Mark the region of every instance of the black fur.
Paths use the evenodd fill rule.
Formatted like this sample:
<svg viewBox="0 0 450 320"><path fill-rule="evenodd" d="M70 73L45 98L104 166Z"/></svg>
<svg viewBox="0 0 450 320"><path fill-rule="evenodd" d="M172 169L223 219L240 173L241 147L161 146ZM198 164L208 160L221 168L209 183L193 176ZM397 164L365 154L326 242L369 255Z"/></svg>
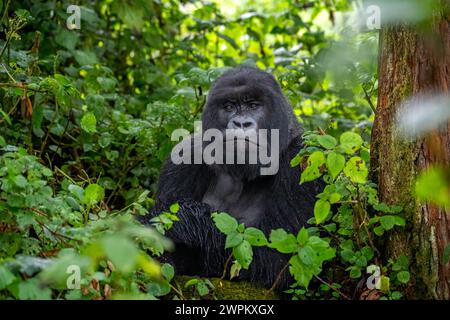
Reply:
<svg viewBox="0 0 450 320"><path fill-rule="evenodd" d="M322 183L312 182L299 185L300 177L300 167L291 168L290 161L301 149L300 128L277 83L272 76L257 69L247 68L238 68L230 71L217 80L210 93L203 117L204 127L215 127L215 119L211 114L211 108L214 108L214 95L218 92L225 95L228 87L249 85L251 90L259 90L270 97L272 112L269 119L263 119L267 123L260 126L267 128L279 128L285 131L280 135L282 147L280 151L280 162L278 174L271 176L258 176L253 179L243 178L244 184L243 193L260 194L263 200L257 221L252 221L252 226L261 229L268 237L272 229L282 228L289 232L296 234L312 215L316 194L322 191ZM160 174L156 205L149 214L140 220L145 223L175 202L180 203L179 220L167 234L175 243L175 252L167 254L164 258L175 265L177 273L210 277L221 275L230 252L224 250L224 237L215 226L210 214L218 210L201 201L210 184L217 175L217 168L205 165L174 165L169 158L165 163ZM240 278L259 283L267 287L271 287L277 276L289 260L289 255L278 254L275 250L267 248L254 248L254 258L249 270L241 272ZM285 270L277 289L285 289L291 282L288 270Z"/></svg>

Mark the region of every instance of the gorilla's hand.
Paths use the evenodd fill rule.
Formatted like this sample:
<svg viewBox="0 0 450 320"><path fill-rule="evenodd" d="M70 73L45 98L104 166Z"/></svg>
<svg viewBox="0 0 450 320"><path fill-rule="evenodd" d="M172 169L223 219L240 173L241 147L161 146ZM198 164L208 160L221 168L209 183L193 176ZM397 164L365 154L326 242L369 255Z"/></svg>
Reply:
<svg viewBox="0 0 450 320"><path fill-rule="evenodd" d="M225 237L215 226L211 217L212 209L208 204L189 199L178 201L179 206L179 210L177 214L179 221L174 222L173 227L165 233L175 243L175 252L165 254L161 260L175 265L179 273L188 275L201 273L210 276L217 276L219 271L223 269L225 255L219 253L224 251ZM164 206L160 204L152 209L149 215L140 219L144 223L150 224L149 220L164 211L167 211L170 204Z"/></svg>

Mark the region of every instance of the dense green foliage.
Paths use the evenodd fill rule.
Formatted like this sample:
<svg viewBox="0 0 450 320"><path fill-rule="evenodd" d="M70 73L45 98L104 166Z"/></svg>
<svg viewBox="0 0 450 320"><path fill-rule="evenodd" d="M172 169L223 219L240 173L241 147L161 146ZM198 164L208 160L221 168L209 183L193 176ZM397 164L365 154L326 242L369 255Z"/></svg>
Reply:
<svg viewBox="0 0 450 320"><path fill-rule="evenodd" d="M349 9L347 1L248 1L247 5L234 6L236 12L225 14L226 1L219 4L202 1L98 1L81 7L81 29L69 30L66 26L67 8L73 1L22 1L1 1L0 83L0 298L34 299L61 298L65 299L150 298L171 295L183 298L183 294L174 283L174 269L168 264L160 265L154 258L172 245L162 235L177 219L177 204L154 221L156 230L141 226L134 218L152 207L159 167L173 145L170 135L175 128L193 129L193 121L199 118L211 82L227 68L239 64L256 65L273 73L279 80L305 130L306 147L290 164L304 168L300 183L324 177L327 187L317 200L311 226L292 235L280 229L266 236L254 228L247 228L223 212L214 216L215 223L227 237L227 246L232 252L231 278L251 264L253 246L266 246L292 256L288 269L297 281L289 292L294 299L351 297L359 280L365 279L367 267L381 266L381 288L386 298L400 299L402 286L409 281L408 261L383 261L376 247L376 239L386 231L404 225L399 209L378 202L376 187L367 179L369 159L368 144L377 90L376 65L377 32L352 33L346 25L344 13ZM215 288L209 280L194 279L185 285L196 289L199 296L208 296ZM71 265L80 266L81 290L67 289L69 271Z"/></svg>

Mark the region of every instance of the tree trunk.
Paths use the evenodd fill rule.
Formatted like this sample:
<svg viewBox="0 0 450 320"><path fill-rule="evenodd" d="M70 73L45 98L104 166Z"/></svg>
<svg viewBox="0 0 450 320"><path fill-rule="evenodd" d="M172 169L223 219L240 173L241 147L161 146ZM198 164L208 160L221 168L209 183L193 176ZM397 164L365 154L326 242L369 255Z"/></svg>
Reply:
<svg viewBox="0 0 450 320"><path fill-rule="evenodd" d="M450 121L444 129L435 130L423 138L412 141L403 139L397 135L398 131L395 120L396 113L402 101L411 96L423 93L449 93L450 83L450 20L447 14L434 12L432 27L426 32L420 32L409 26L394 26L384 27L380 33L379 88L378 104L372 134L371 157L371 174L374 181L378 182L380 199L388 204L403 204L407 224L405 229L391 233L386 240L386 255L395 258L402 254L408 255L411 266L411 285L407 291L407 298L438 299L450 299L450 268L448 263L444 264L442 259L445 246L450 243L450 211L428 203L420 203L414 196L414 185L417 174L430 165L439 163L448 166L450 162Z"/></svg>

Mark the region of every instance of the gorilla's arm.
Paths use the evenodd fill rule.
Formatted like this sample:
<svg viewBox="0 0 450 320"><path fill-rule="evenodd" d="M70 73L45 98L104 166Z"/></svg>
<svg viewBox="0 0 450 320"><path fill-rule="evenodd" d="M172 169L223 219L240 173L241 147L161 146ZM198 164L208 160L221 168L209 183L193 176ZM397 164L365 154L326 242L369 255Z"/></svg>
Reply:
<svg viewBox="0 0 450 320"><path fill-rule="evenodd" d="M156 204L146 216L139 218L143 223L150 224L150 219L168 210L173 203L179 203L179 210L177 214L179 219L166 234L175 243L175 251L166 253L162 260L175 265L178 274L213 276L221 274L225 261L219 251L224 248L224 237L215 226L211 216L213 209L208 205L201 202L202 196L206 189L208 180L205 176L207 169L202 165L174 165L168 158L161 171L159 181Z"/></svg>

